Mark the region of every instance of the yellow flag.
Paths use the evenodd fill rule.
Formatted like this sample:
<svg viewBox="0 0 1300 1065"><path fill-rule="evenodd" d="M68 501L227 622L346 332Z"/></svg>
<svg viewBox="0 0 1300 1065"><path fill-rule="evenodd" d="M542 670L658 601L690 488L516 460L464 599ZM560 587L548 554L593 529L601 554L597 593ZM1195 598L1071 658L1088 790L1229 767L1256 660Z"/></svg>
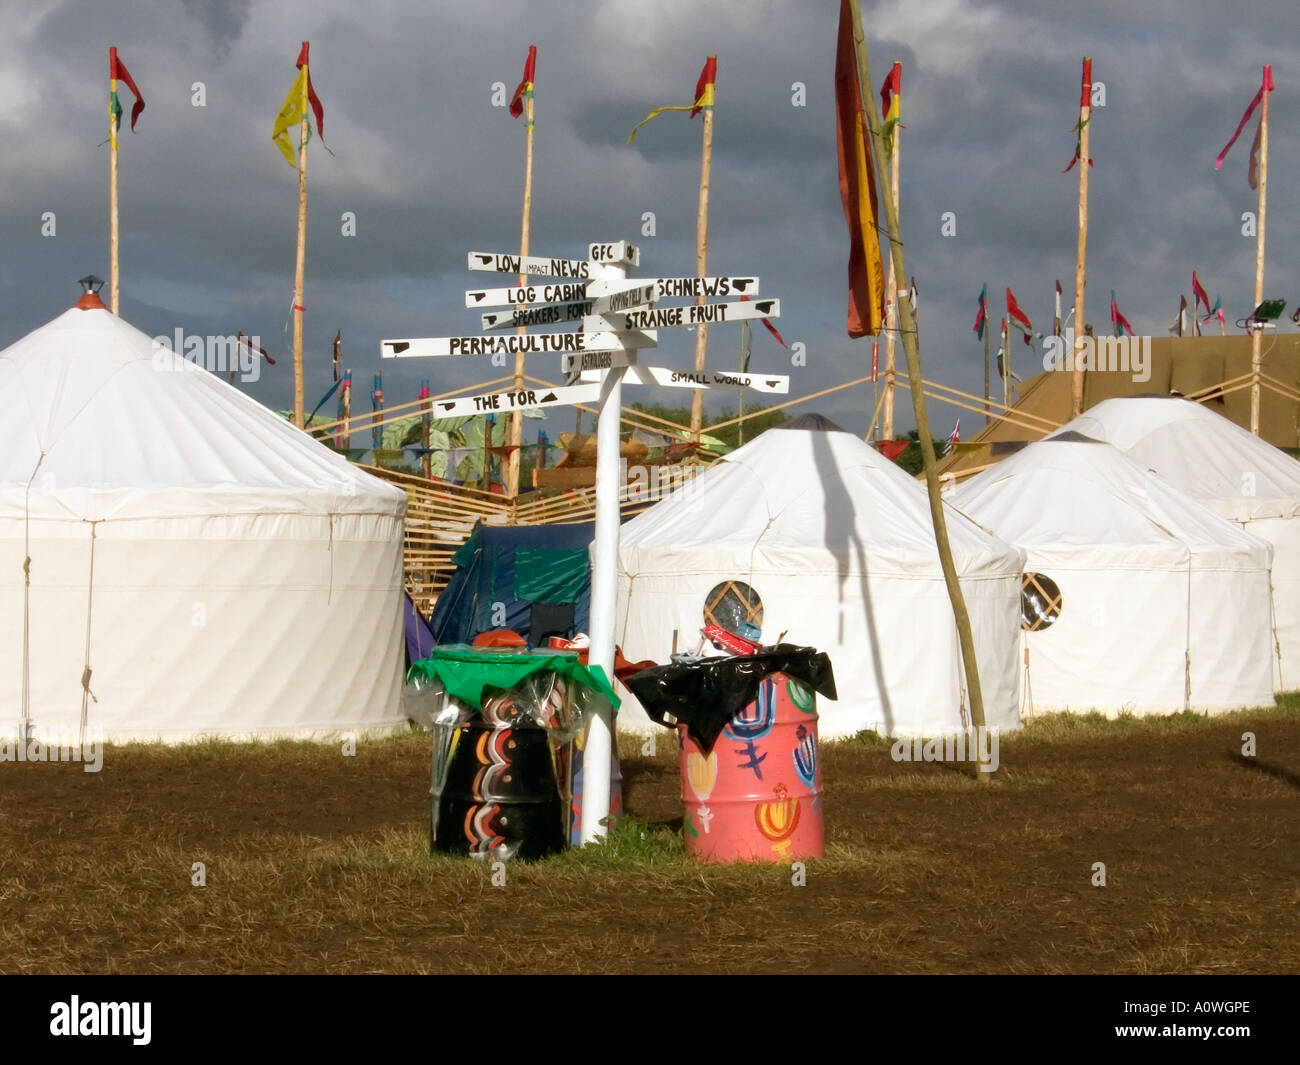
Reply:
<svg viewBox="0 0 1300 1065"><path fill-rule="evenodd" d="M305 64L300 70L275 121L272 133L272 138L290 166L297 168L298 163L287 131L300 123L305 114L302 104L306 93L308 71Z"/></svg>

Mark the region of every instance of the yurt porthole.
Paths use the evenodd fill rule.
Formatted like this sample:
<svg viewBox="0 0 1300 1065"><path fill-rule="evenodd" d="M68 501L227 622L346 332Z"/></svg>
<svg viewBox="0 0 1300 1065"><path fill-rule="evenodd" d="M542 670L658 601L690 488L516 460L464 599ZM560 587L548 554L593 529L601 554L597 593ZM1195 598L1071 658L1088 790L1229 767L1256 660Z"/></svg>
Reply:
<svg viewBox="0 0 1300 1065"><path fill-rule="evenodd" d="M703 616L706 624L715 624L729 632L757 639L757 631L762 629L763 607L759 594L747 583L735 580L727 580L713 587L705 598Z"/></svg>
<svg viewBox="0 0 1300 1065"><path fill-rule="evenodd" d="M1022 613L1021 622L1022 628L1028 631L1038 631L1050 627L1059 617L1062 606L1062 597L1058 586L1052 579L1041 574L1027 571L1022 577Z"/></svg>

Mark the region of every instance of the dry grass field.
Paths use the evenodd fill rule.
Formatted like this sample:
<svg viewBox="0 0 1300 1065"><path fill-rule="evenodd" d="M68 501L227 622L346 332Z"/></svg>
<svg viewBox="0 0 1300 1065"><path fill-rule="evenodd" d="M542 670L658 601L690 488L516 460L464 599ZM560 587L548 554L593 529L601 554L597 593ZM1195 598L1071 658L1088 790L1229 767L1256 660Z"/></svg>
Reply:
<svg viewBox="0 0 1300 1065"><path fill-rule="evenodd" d="M895 763L887 743L873 738L826 744L823 749L827 858L808 864L806 886L793 887L790 866L706 866L684 858L673 738L664 732L652 759L629 747L624 769L629 820L602 846L507 868L506 884L494 887L485 863L428 855L429 738L420 733L363 744L348 758L336 743L108 747L101 773L84 773L80 764L0 764L0 973L564 972L1201 973L1300 972L1300 695L1276 708L1211 718L1191 715L1154 719L1043 718L1001 744L1001 767L988 787L945 765ZM1245 731L1256 734L1257 756L1240 755ZM1092 886L1094 862L1105 862L1107 886ZM191 885L194 862L206 865L206 886Z"/></svg>

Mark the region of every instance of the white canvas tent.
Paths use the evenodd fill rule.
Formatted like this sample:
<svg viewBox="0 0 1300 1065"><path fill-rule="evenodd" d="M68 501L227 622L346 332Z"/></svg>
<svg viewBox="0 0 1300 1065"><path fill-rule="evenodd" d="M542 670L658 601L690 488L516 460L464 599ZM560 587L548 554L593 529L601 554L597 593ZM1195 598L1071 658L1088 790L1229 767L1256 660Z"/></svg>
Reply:
<svg viewBox="0 0 1300 1065"><path fill-rule="evenodd" d="M948 500L986 528L1027 551L1026 578L1038 573L1037 595L1048 605L1059 591L1059 613L1052 622L1022 634L1029 659L1022 678L1022 709L1143 713L1272 705L1269 584L1270 546L1173 489L1113 447L1075 436L1036 442L953 490Z"/></svg>
<svg viewBox="0 0 1300 1065"><path fill-rule="evenodd" d="M1272 574L1274 618L1279 655L1274 678L1275 690L1300 689L1300 462L1205 406L1179 397L1130 397L1103 401L1063 427L1112 444L1183 493L1274 545Z"/></svg>
<svg viewBox="0 0 1300 1065"><path fill-rule="evenodd" d="M12 738L24 724L36 738L75 737L84 724L104 738L180 740L202 735L306 736L397 727L406 720L399 706L402 662L401 561L405 495L361 471L219 378L153 344L149 337L103 309L74 308L0 352L0 578L0 734ZM24 558L30 558L30 585L24 579Z"/></svg>
<svg viewBox="0 0 1300 1065"><path fill-rule="evenodd" d="M720 583L732 580L748 583L762 599L764 643L773 643L788 629L787 641L829 652L838 688L839 701L819 700L821 734L836 737L869 728L896 736L963 728L968 705L955 625L941 570L924 489L859 438L837 429L779 427L767 431L622 527L616 639L630 659L652 658L665 663L674 646L687 651L698 642L706 596ZM974 632L987 725L1017 728L1016 651L1022 554L949 509L949 533ZM618 716L621 727L645 729L649 722L630 694Z"/></svg>

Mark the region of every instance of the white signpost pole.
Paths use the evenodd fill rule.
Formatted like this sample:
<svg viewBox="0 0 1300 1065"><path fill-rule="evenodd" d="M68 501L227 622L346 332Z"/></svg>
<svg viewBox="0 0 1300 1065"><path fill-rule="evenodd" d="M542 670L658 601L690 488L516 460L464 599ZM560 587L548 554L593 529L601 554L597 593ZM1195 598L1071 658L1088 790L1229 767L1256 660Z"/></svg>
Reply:
<svg viewBox="0 0 1300 1065"><path fill-rule="evenodd" d="M626 367L614 367L604 371L598 408L595 530L589 622L590 636L589 664L601 667L612 686L614 679L615 626L620 513L620 429L622 384ZM611 760L614 741L612 711L606 704L589 724L583 756L583 789L580 840L584 846L605 836L606 828L601 822L610 816ZM622 278L628 276L628 265L618 263Z"/></svg>

